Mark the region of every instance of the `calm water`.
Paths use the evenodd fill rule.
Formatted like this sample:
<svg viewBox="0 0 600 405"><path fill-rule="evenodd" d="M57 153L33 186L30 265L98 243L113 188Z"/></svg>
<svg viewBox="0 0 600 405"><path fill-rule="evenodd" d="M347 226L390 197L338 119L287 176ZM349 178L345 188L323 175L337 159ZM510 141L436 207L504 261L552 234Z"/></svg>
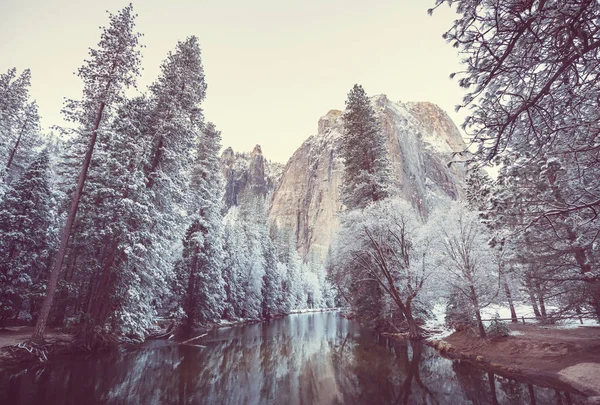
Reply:
<svg viewBox="0 0 600 405"><path fill-rule="evenodd" d="M267 323L222 329L212 332L200 342L207 347L167 345L157 342L142 349L105 355L56 361L48 365L15 372L0 374L0 404L91 404L282 404L286 405L337 404L579 404L583 399L575 395L505 379L467 365L442 358L428 347L380 339L354 322L345 320L333 312L295 315Z"/></svg>

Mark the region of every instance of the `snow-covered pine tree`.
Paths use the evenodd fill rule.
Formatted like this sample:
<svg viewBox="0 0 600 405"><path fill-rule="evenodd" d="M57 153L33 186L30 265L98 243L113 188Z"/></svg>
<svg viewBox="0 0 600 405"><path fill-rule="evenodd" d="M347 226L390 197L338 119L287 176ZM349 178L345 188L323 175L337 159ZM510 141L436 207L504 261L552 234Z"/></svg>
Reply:
<svg viewBox="0 0 600 405"><path fill-rule="evenodd" d="M252 319L260 319L263 314L263 297L264 279L266 272L267 263L264 249L265 245L264 238L268 233L266 222L265 207L265 202L264 197L250 193L242 199L239 211L239 217L247 246L247 264L243 269L242 282L244 293L244 303L242 309L242 317Z"/></svg>
<svg viewBox="0 0 600 405"><path fill-rule="evenodd" d="M29 69L24 70L19 77L16 76L17 72L16 68L11 68L5 73L0 74L0 136L3 141L1 145L2 149L0 150L4 165L9 153L11 142L15 134L15 130L19 121L19 115L23 110L27 102L31 76Z"/></svg>
<svg viewBox="0 0 600 405"><path fill-rule="evenodd" d="M40 146L41 142L39 131L40 131L38 110L35 101L27 104L19 115L19 120L15 138L12 141L4 169L4 182L9 183L19 175L30 161L35 151L36 147Z"/></svg>
<svg viewBox="0 0 600 405"><path fill-rule="evenodd" d="M218 321L223 313L225 305L225 293L223 277L223 222L221 214L221 208L223 189L223 183L219 161L219 153L221 146L221 136L212 123L208 123L200 140L198 151L197 160L192 171L191 180L191 215L192 222L183 241L183 263L184 271L187 275L187 289L183 307L187 318L186 323L187 328L191 329L196 322L202 323Z"/></svg>
<svg viewBox="0 0 600 405"><path fill-rule="evenodd" d="M478 168L472 168L468 173L465 186L466 198L470 208L482 212L487 210L489 203L493 186L493 182L489 175L480 169Z"/></svg>
<svg viewBox="0 0 600 405"><path fill-rule="evenodd" d="M265 263L265 273L263 277L262 292L262 318L268 319L274 316L285 314L283 294L282 288L284 280L281 270L277 265L275 247L268 232L266 221L266 215L264 215L265 222L261 229L261 245L263 252Z"/></svg>
<svg viewBox="0 0 600 405"><path fill-rule="evenodd" d="M53 221L52 216L53 207L51 193L48 183L48 168L49 160L47 152L43 151L39 155L20 177L9 187L4 199L0 204L0 324L10 317L17 318L25 301L31 298L31 294L42 289L46 279L51 248L49 241Z"/></svg>
<svg viewBox="0 0 600 405"><path fill-rule="evenodd" d="M344 133L341 139L341 154L345 162L341 192L341 201L348 209L361 208L371 203L385 198L390 194L389 189L391 173L390 165L387 155L387 150L384 136L374 110L362 86L356 84L349 93L346 102L346 109L343 116L344 128Z"/></svg>
<svg viewBox="0 0 600 405"><path fill-rule="evenodd" d="M282 313L289 313L292 309L296 308L296 289L303 287L299 277L298 269L300 265L300 258L296 249L294 233L290 227L279 228L273 223L270 230L270 234L274 244L277 261L277 267L278 275L281 279L281 292L280 296Z"/></svg>
<svg viewBox="0 0 600 405"><path fill-rule="evenodd" d="M17 79L13 80L16 73L16 69L10 69L7 73L0 75L0 119L0 158L2 182L6 184L19 177L19 175L32 160L35 148L40 146L39 127L39 117L35 101L29 103L30 70L25 70Z"/></svg>
<svg viewBox="0 0 600 405"><path fill-rule="evenodd" d="M117 112L113 123L99 134L95 155L89 171L85 194L82 198L78 219L74 228L76 241L68 255L79 256L75 270L81 285L79 292L79 301L85 315L80 327L80 336L88 345L94 345L97 339L96 332L143 337L145 330L151 326L154 310L151 303L164 283L165 275L158 263L160 254L156 252L155 235L148 232L145 224L153 222L153 206L150 200L150 193L146 190L143 166L150 140L144 137L144 121L150 108L145 98L137 98L125 103Z"/></svg>
<svg viewBox="0 0 600 405"><path fill-rule="evenodd" d="M186 214L190 197L189 190L190 176L198 151L198 145L204 125L204 117L200 106L205 96L206 86L201 57L201 53L197 38L193 36L177 44L175 51L169 53L161 66L161 74L150 88L152 107L147 118L147 136L151 141L143 166L146 182L145 186L152 204L152 220L144 225L145 232L153 235L155 251L162 251L161 257L169 258L186 235L186 229L190 224ZM179 272L185 273L186 264L181 260L176 270L179 282L186 284L188 276ZM186 289L187 285L178 287ZM179 302L184 297L178 297Z"/></svg>
<svg viewBox="0 0 600 405"><path fill-rule="evenodd" d="M224 318L233 320L244 316L244 305L246 301L246 286L247 274L250 263L250 250L239 211L239 207L231 207L226 215L224 219L225 228L224 245L224 257L223 276L225 285L226 297L226 308L224 312Z"/></svg>
<svg viewBox="0 0 600 405"><path fill-rule="evenodd" d="M511 248L513 244L507 242L503 231L493 220L494 213L490 210L491 200L495 190L498 184L492 180L488 174L479 168L475 167L470 170L467 177L465 187L467 202L469 208L478 212L481 220L487 225L492 236L490 243L495 254L503 290L505 298L509 306L511 313L512 322L518 322L517 316L514 304L516 289L512 287L515 275ZM458 317L460 317L460 307L461 299L452 296L454 309Z"/></svg>
<svg viewBox="0 0 600 405"><path fill-rule="evenodd" d="M511 250L513 259L520 269L521 281L535 308L545 318L545 299L552 296L559 307L558 315L565 311L579 311L600 318L600 278L595 270L600 260L595 244L597 229L594 210L584 211L563 212L563 208L573 206L569 201L590 192L597 187L598 181L593 170L581 170L585 158L580 153L577 163L571 154L565 153L559 158L537 155L538 164L531 164L531 155L526 153L517 153L511 158L506 158L506 163L500 171L487 221L501 235L510 235L505 240ZM593 165L584 165L591 169Z"/></svg>
<svg viewBox="0 0 600 405"><path fill-rule="evenodd" d="M201 58L201 51L196 36L191 36L183 42L178 42L174 53L170 53L161 66L161 75L150 89L155 101L155 107L149 118L153 141L152 148L146 164L147 188L154 190L157 200L165 209L172 203L182 202L187 192L187 177L181 174L188 174L193 161L194 152L201 132L204 117L200 104L205 99L206 87L205 78Z"/></svg>
<svg viewBox="0 0 600 405"><path fill-rule="evenodd" d="M70 236L86 181L98 134L103 128L112 109L123 100L125 89L135 84L135 79L139 72L140 54L138 48L138 39L140 35L134 31L135 17L131 4L115 14L109 14L110 25L103 28L98 48L89 50L90 57L79 70L78 75L84 81L83 100L68 100L64 110L66 118L77 125L81 144L87 144L81 156L82 163L77 178L77 184L70 198L71 202L48 283L47 294L42 306L33 335L32 340L42 340L46 324L51 308L64 258L67 251Z"/></svg>

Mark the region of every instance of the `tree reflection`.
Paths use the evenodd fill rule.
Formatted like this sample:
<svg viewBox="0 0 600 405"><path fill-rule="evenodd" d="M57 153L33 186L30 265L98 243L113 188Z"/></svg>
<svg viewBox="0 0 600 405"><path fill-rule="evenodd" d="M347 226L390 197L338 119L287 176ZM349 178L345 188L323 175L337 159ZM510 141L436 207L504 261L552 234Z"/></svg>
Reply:
<svg viewBox="0 0 600 405"><path fill-rule="evenodd" d="M205 348L181 345L160 346L160 342L143 349L59 362L40 368L27 370L16 375L0 374L0 403L15 404L178 404L229 404L233 405L274 404L296 405L377 404L499 404L532 403L532 397L539 403L576 404L579 399L547 389L532 387L485 372L466 363L453 362L443 358L430 348L417 343L412 344L379 338L355 324L332 314L294 315L277 321L213 331L203 342Z"/></svg>

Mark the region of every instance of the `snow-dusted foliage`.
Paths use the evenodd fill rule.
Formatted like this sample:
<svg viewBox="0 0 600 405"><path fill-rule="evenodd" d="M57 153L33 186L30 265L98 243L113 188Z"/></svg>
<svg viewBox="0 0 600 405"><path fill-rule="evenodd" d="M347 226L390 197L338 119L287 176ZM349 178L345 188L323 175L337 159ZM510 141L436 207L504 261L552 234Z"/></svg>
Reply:
<svg viewBox="0 0 600 405"><path fill-rule="evenodd" d="M343 179L341 190L341 199L343 203L349 209L365 207L368 203L380 200L388 196L391 176L391 168L388 160L385 139L374 110L362 86L356 84L349 93L343 118L344 126L344 133L341 139L340 149L345 163Z"/></svg>
<svg viewBox="0 0 600 405"><path fill-rule="evenodd" d="M192 222L183 241L183 266L184 276L187 280L187 287L183 306L187 317L186 324L191 329L196 322L205 323L220 320L224 310L225 294L223 276L223 223L221 213L221 206L223 183L219 165L218 155L221 145L221 136L213 124L208 123L199 144L198 156L191 175L191 213L190 218Z"/></svg>
<svg viewBox="0 0 600 405"><path fill-rule="evenodd" d="M470 211L463 203L454 203L449 207L433 213L429 220L430 233L437 236L431 238L432 256L437 268L436 277L441 284L437 287L447 294L449 305L447 312L448 320L452 323L473 319L473 314L477 322L480 335L485 338L485 329L482 321L481 310L489 305L497 299L499 291L499 264L492 248L487 245L490 237L485 226L481 223L477 212Z"/></svg>
<svg viewBox="0 0 600 405"><path fill-rule="evenodd" d="M581 194L577 183L570 182L579 175L577 167L559 160L547 159L540 166L531 164L529 157L518 158L501 169L487 207L483 214L485 222L494 230L494 242L506 252L514 274L518 277L538 316L545 318L551 314L546 312L546 299L551 297L560 309L551 315L557 316L564 312L575 312L593 314L597 317L600 313L600 285L599 260L597 244L597 224L593 210L559 213L561 202ZM585 181L593 187L594 181Z"/></svg>
<svg viewBox="0 0 600 405"><path fill-rule="evenodd" d="M68 256L79 255L77 267L72 268L75 291L91 291L85 312L84 330L97 326L103 328L110 324L110 329L128 335L143 336L144 330L150 327L154 310L150 302L165 284L165 262L160 257L160 233L149 231L156 212L150 194L145 188L146 178L140 168L143 163L148 144L142 133L140 120L147 111L148 105L144 99L135 99L125 104L117 113L115 121L110 128L99 137L95 154L89 173L86 193L82 199L79 216L74 234L74 242Z"/></svg>
<svg viewBox="0 0 600 405"><path fill-rule="evenodd" d="M586 155L590 146L597 146L597 134L600 129L600 114L596 104L600 90L597 85L597 77L600 72L600 33L597 29L600 6L596 1L566 1L560 0L499 2L491 0L435 0L438 6L444 3L454 5L460 16L445 34L446 40L460 49L465 58L466 71L459 74L460 85L468 91L463 102L471 111L464 125L479 147L483 159L489 159L509 149L549 151L557 147Z"/></svg>
<svg viewBox="0 0 600 405"><path fill-rule="evenodd" d="M0 196L3 192L4 188L18 177L32 160L37 148L41 143L39 132L39 118L36 101L29 101L29 90L31 75L29 69L24 70L17 78L17 72L15 68L11 68L5 73L0 73Z"/></svg>
<svg viewBox="0 0 600 405"><path fill-rule="evenodd" d="M471 109L464 126L479 150L474 159L483 162L493 161L502 166L492 201L486 213L493 225L497 241L511 249L525 289L531 297L537 314L544 318L544 297L553 297L559 304L560 310L555 315L568 311L593 314L600 320L600 261L597 241L599 224L600 194L600 162L598 158L600 122L598 77L600 73L600 32L597 28L600 15L600 3L593 1L562 1L558 0L507 2L464 0L436 0L438 6L444 3L455 5L460 16L445 35L465 56L465 70L460 75L460 85L467 90L463 105Z"/></svg>
<svg viewBox="0 0 600 405"><path fill-rule="evenodd" d="M365 208L348 211L342 218L342 228L335 243L333 253L333 277L343 296L358 315L378 326L406 321L412 338L421 338L421 333L415 319L419 309L419 296L432 269L429 259L430 241L419 215L408 203L400 199L387 199L369 205Z"/></svg>
<svg viewBox="0 0 600 405"><path fill-rule="evenodd" d="M19 178L10 185L0 205L0 324L9 319L17 318L25 303L30 302L26 312L29 317L35 314L39 305L39 296L43 293L48 273L48 266L54 241L53 216L54 209L48 182L48 154L44 150Z"/></svg>
<svg viewBox="0 0 600 405"><path fill-rule="evenodd" d="M246 196L240 207L231 207L224 219L225 224L224 247L225 253L223 274L226 296L224 319L267 319L287 314L292 310L312 308L333 307L335 295L333 288L327 278L325 267L319 259L311 260L304 264L298 254L292 232L288 229L277 229L274 225L269 229L265 212L265 199L259 196Z"/></svg>
<svg viewBox="0 0 600 405"><path fill-rule="evenodd" d="M478 322L481 334L485 335L482 320L481 310L493 303L505 302L501 273L503 261L497 250L489 245L490 235L488 229L480 219L479 212L471 209L463 203L447 201L432 212L425 222L407 202L398 198L388 198L363 208L347 211L342 218L342 228L335 242L328 265L331 270L333 279L343 300L357 316L376 327L391 329L405 328L411 337L419 338L421 333L417 318L427 319L436 305L446 305L446 323L457 325Z"/></svg>
<svg viewBox="0 0 600 405"><path fill-rule="evenodd" d="M73 179L77 177L76 184L72 180L71 187L75 186L69 194L69 207L56 255L48 282L47 294L40 311L33 337L34 341L42 339L65 258L67 254L79 207L87 180L98 138L105 137L115 111L125 99L125 90L134 85L139 71L140 56L138 42L140 34L135 31L135 17L132 6L128 5L116 14L109 14L110 24L102 29L101 38L97 48L90 49L88 58L77 72L83 83L83 94L81 100L67 100L63 113L67 119L75 125L74 131L76 136L71 153L73 165L70 172ZM105 308L108 304L110 291L107 286L111 278L108 270L101 273L103 301L96 303ZM116 249L118 242L114 239L102 245L109 262L113 260L110 251ZM85 333L90 338L94 335L95 323L93 316L85 321L89 326ZM84 307L89 313L96 302L89 301ZM110 267L112 263L99 263L103 269Z"/></svg>

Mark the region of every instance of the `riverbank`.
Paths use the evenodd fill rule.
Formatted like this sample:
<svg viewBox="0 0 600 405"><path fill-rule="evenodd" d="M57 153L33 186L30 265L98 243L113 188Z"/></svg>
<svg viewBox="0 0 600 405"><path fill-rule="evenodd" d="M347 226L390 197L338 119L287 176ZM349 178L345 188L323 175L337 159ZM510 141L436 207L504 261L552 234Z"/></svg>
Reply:
<svg viewBox="0 0 600 405"><path fill-rule="evenodd" d="M51 330L47 332L44 345L32 345L27 342L31 337L34 328L31 326L14 326L0 329L0 371L15 367L46 361L49 357L53 357L59 354L69 353L74 351L73 343L74 339L73 335L61 330Z"/></svg>
<svg viewBox="0 0 600 405"><path fill-rule="evenodd" d="M552 386L562 386L566 384L588 396L600 396L600 327L581 327L570 329L530 324L510 324L511 336L482 339L471 331L460 331L438 340L434 339L427 342L444 356L472 363L498 374L508 377L524 378L536 383L540 383Z"/></svg>
<svg viewBox="0 0 600 405"><path fill-rule="evenodd" d="M89 354L90 351L75 344L75 336L64 330L50 330L46 333L44 345L32 345L29 340L33 332L33 326L14 326L0 329L0 372L12 368L26 367L34 364L46 362L48 359L64 355ZM264 322L270 320L278 319L287 315L282 315L266 319L240 319L233 321L222 320L217 323L196 328L191 333L183 334L176 330L172 330L170 326L171 320L163 319L157 326L161 329L149 336L145 340L135 344L141 346L147 341L159 339L173 339L180 344L185 341L205 334L215 329L225 328ZM339 308L317 308L313 309L292 310L288 315L309 313L339 311Z"/></svg>

